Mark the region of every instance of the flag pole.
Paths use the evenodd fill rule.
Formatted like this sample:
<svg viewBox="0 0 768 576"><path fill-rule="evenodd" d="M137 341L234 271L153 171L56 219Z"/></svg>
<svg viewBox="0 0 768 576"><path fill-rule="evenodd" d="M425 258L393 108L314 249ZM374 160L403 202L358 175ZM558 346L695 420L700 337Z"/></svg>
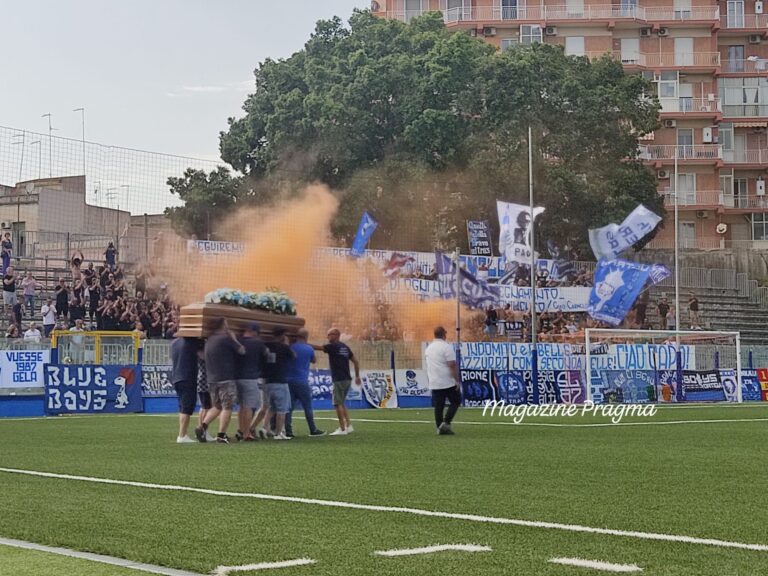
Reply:
<svg viewBox="0 0 768 576"><path fill-rule="evenodd" d="M456 296L456 341L460 351L461 339L461 288L460 265L460 252L458 247L454 251L455 271L455 276L456 288L455 292Z"/></svg>
<svg viewBox="0 0 768 576"><path fill-rule="evenodd" d="M536 264L535 241L535 225L534 202L533 175L533 162L532 129L529 123L528 130L528 154L529 188L530 231L531 266L530 275L531 298L530 303L531 325L531 352L532 382L535 390L538 381L537 368L537 334L536 311Z"/></svg>

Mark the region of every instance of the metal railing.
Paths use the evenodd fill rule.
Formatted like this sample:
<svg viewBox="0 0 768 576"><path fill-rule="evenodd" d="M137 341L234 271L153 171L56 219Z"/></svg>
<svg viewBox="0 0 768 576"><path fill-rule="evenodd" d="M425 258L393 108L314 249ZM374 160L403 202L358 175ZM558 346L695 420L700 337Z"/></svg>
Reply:
<svg viewBox="0 0 768 576"><path fill-rule="evenodd" d="M704 6L681 8L675 8L668 6L648 7L644 9L644 20L649 21L687 21L691 20L702 21L719 21L720 17L719 6Z"/></svg>
<svg viewBox="0 0 768 576"><path fill-rule="evenodd" d="M724 199L722 191L718 190L698 190L694 191L680 190L678 196L678 206L711 206L715 207L724 205ZM662 191L665 208L673 207L675 203L675 191L667 189Z"/></svg>
<svg viewBox="0 0 768 576"><path fill-rule="evenodd" d="M768 163L768 149L763 149L759 150L745 150L741 151L733 150L723 150L722 158L725 163L738 164L764 164Z"/></svg>
<svg viewBox="0 0 768 576"><path fill-rule="evenodd" d="M732 16L724 15L725 26L724 27L728 29L763 29L768 28L768 14L742 14Z"/></svg>
<svg viewBox="0 0 768 576"><path fill-rule="evenodd" d="M722 111L721 106L720 99L716 97L708 98L695 98L682 97L678 98L660 98L661 108L661 113L689 114L718 112Z"/></svg>
<svg viewBox="0 0 768 576"><path fill-rule="evenodd" d="M643 53L639 54L640 60L638 64L642 66L655 68L660 67L716 67L720 66L720 52L699 52L689 53L661 52L659 53Z"/></svg>
<svg viewBox="0 0 768 576"><path fill-rule="evenodd" d="M760 58L753 57L745 59L724 59L722 62L721 73L763 73L768 72L768 58Z"/></svg>
<svg viewBox="0 0 768 576"><path fill-rule="evenodd" d="M676 156L681 160L715 160L723 158L722 146L714 144L680 145L639 145L639 158L643 160L674 160Z"/></svg>
<svg viewBox="0 0 768 576"><path fill-rule="evenodd" d="M768 117L768 104L727 104L722 106L722 110L724 118L745 118Z"/></svg>

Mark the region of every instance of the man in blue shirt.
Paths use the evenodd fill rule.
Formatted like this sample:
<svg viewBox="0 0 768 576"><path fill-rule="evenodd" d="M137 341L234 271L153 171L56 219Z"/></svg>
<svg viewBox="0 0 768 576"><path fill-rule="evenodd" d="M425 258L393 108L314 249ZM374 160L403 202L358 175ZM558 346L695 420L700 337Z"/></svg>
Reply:
<svg viewBox="0 0 768 576"><path fill-rule="evenodd" d="M287 437L293 437L292 422L292 413L297 401L301 402L310 432L310 437L324 436L325 432L317 428L313 418L312 397L309 379L310 364L316 363L314 348L307 343L309 332L305 329L300 329L297 334L296 340L291 346L295 356L286 376L290 391L291 407L286 417L285 426Z"/></svg>

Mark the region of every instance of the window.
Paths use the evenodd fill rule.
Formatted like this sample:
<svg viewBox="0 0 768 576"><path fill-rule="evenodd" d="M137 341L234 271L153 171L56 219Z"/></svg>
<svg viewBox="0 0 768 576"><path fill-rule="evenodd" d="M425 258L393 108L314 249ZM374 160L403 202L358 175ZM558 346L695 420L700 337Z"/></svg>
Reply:
<svg viewBox="0 0 768 576"><path fill-rule="evenodd" d="M744 0L729 0L727 3L727 28L744 28Z"/></svg>
<svg viewBox="0 0 768 576"><path fill-rule="evenodd" d="M745 65L745 49L744 45L732 45L727 48L728 59L727 64L727 72L743 72Z"/></svg>
<svg viewBox="0 0 768 576"><path fill-rule="evenodd" d="M565 37L565 54L573 56L584 56L585 52L585 40L583 36L579 37Z"/></svg>
<svg viewBox="0 0 768 576"><path fill-rule="evenodd" d="M674 18L677 20L687 20L691 19L691 0L674 0Z"/></svg>
<svg viewBox="0 0 768 576"><path fill-rule="evenodd" d="M503 38L505 39L501 39L501 51L503 52L518 44L518 39L516 38Z"/></svg>
<svg viewBox="0 0 768 576"><path fill-rule="evenodd" d="M768 214L762 213L758 214L752 214L752 240L768 240Z"/></svg>
<svg viewBox="0 0 768 576"><path fill-rule="evenodd" d="M768 115L768 78L760 77L752 77L750 78L722 78L719 84L720 97L723 105L723 111L726 116L737 117L745 117L764 116Z"/></svg>
<svg viewBox="0 0 768 576"><path fill-rule="evenodd" d="M658 94L660 98L678 98L678 83L679 75L678 71L667 71L660 74L658 89Z"/></svg>
<svg viewBox="0 0 768 576"><path fill-rule="evenodd" d="M502 15L501 13L501 18L505 20L513 20L518 18L518 0L502 0L501 5Z"/></svg>
<svg viewBox="0 0 768 576"><path fill-rule="evenodd" d="M520 33L520 43L524 45L539 42L537 43L542 43L542 30L541 26L535 25L522 25Z"/></svg>

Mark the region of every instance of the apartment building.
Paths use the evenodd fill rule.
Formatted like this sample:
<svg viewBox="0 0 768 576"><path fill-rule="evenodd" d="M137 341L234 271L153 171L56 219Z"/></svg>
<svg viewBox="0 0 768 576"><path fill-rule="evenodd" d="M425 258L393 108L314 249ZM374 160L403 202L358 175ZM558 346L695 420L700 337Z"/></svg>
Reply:
<svg viewBox="0 0 768 576"><path fill-rule="evenodd" d="M542 0L533 5L522 0L374 0L371 10L382 17L407 21L427 11L440 10L448 27L478 36L503 51L516 44L543 42L564 46L565 54L592 57L608 54L620 60L628 71L642 74L654 83L661 105L662 128L642 139L639 156L657 173L659 191L670 211L674 205L674 165L677 160L681 247L691 249L741 249L768 248L768 198L765 193L768 170L768 11L763 0L625 0L609 3L582 0ZM675 230L669 225L650 246L671 249Z"/></svg>

